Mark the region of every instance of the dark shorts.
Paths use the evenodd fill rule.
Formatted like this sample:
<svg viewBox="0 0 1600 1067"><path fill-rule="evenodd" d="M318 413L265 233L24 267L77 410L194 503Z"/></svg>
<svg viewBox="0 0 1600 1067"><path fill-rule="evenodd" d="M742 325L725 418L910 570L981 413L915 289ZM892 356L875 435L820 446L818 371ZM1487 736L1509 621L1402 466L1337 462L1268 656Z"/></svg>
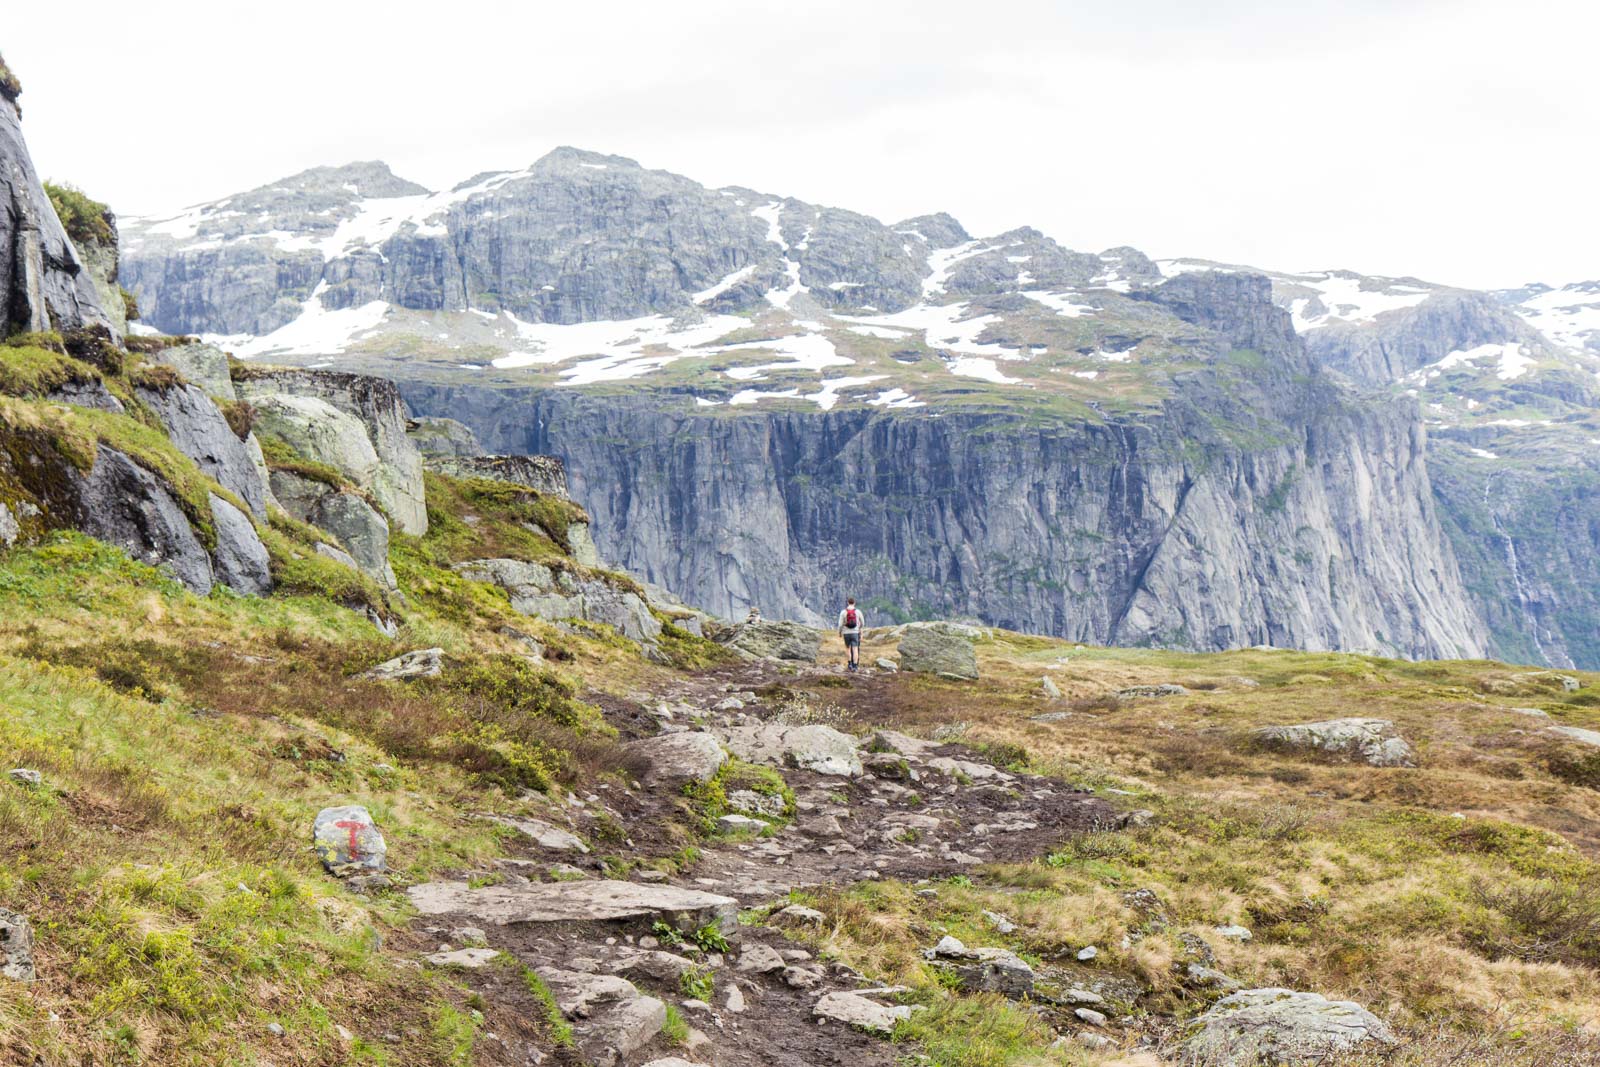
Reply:
<svg viewBox="0 0 1600 1067"><path fill-rule="evenodd" d="M858 648L860 644L860 631L854 632L845 631L843 635L844 643L847 648Z"/></svg>

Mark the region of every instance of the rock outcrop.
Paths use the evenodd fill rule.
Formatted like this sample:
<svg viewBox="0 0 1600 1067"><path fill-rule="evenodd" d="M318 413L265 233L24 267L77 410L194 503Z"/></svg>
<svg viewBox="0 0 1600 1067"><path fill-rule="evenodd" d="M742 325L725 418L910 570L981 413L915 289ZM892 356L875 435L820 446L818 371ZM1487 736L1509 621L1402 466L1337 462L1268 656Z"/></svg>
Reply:
<svg viewBox="0 0 1600 1067"><path fill-rule="evenodd" d="M513 609L523 614L551 621L578 620L610 626L629 639L647 645L655 644L662 633L662 625L651 612L648 604L636 593L599 578L580 575L571 571L513 559L484 559L460 564L455 569L467 579L498 585L509 594Z"/></svg>
<svg viewBox="0 0 1600 1067"><path fill-rule="evenodd" d="M1270 748L1311 751L1350 759L1380 767L1412 767L1416 765L1415 752L1390 721L1371 718L1345 718L1318 722L1266 727L1253 732L1252 737L1257 744Z"/></svg>
<svg viewBox="0 0 1600 1067"><path fill-rule="evenodd" d="M0 98L0 296L5 302L0 311L0 337L15 333L100 327L112 332L114 323L103 307L92 277L63 229L35 171L22 134L20 112L12 101Z"/></svg>
<svg viewBox="0 0 1600 1067"><path fill-rule="evenodd" d="M979 674L974 645L970 640L926 627L914 626L908 628L901 638L898 649L900 669L963 679L977 679Z"/></svg>
<svg viewBox="0 0 1600 1067"><path fill-rule="evenodd" d="M239 396L256 404L267 427L283 435L304 454L332 464L373 495L398 530L418 537L428 530L421 454L407 436L408 413L393 383L381 378L321 371L251 369L235 380ZM348 417L341 420L328 409Z"/></svg>
<svg viewBox="0 0 1600 1067"><path fill-rule="evenodd" d="M136 390L137 397L162 422L172 443L204 472L242 500L257 518L265 519L269 492L249 446L232 430L219 408L205 391L192 384L178 384L162 388L143 387Z"/></svg>

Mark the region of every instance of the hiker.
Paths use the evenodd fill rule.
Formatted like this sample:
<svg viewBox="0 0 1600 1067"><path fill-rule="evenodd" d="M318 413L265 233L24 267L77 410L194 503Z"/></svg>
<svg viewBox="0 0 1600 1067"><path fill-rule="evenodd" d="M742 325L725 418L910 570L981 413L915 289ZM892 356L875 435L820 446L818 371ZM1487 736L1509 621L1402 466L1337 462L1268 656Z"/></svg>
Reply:
<svg viewBox="0 0 1600 1067"><path fill-rule="evenodd" d="M751 625L761 622L761 615L758 607L752 606L749 611L745 620L745 625Z"/></svg>
<svg viewBox="0 0 1600 1067"><path fill-rule="evenodd" d="M858 609L854 598L848 598L846 606L838 615L838 631L845 642L848 658L848 670L853 673L859 670L859 655L861 635L864 629L864 617L862 612Z"/></svg>

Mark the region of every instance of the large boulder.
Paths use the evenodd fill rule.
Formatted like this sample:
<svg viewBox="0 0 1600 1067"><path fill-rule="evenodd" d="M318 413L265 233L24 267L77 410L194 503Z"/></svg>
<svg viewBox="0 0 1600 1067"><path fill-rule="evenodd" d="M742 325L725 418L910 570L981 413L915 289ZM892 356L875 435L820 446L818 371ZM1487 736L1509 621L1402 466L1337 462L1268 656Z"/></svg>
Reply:
<svg viewBox="0 0 1600 1067"><path fill-rule="evenodd" d="M361 571L392 588L396 582L389 560L390 527L382 515L358 494L280 468L271 473L271 489L280 506L293 517L322 529L337 538Z"/></svg>
<svg viewBox="0 0 1600 1067"><path fill-rule="evenodd" d="M509 594L513 609L523 614L551 621L574 619L611 626L624 636L641 644L654 645L658 640L663 629L645 601L631 590L620 588L601 578L583 576L568 570L513 559L483 559L460 564L454 569L468 579L497 585Z"/></svg>
<svg viewBox="0 0 1600 1067"><path fill-rule="evenodd" d="M254 403L267 398L288 396L317 400L353 418L360 425L376 461L370 480L356 479L357 483L370 491L399 531L418 537L427 531L427 520L422 457L407 435L408 416L395 384L387 379L328 371L285 369L266 370L253 368L235 383L240 396Z"/></svg>
<svg viewBox="0 0 1600 1067"><path fill-rule="evenodd" d="M360 420L317 397L271 394L250 397L257 414L257 426L266 433L280 437L304 457L331 467L358 486L369 489L375 484L379 467L379 458Z"/></svg>
<svg viewBox="0 0 1600 1067"><path fill-rule="evenodd" d="M727 629L716 640L752 658L783 660L811 663L817 662L823 631L797 623L784 621L763 621L741 624Z"/></svg>
<svg viewBox="0 0 1600 1067"><path fill-rule="evenodd" d="M1395 1043L1395 1038L1384 1022L1353 1001L1330 1001L1318 994L1275 988L1242 990L1222 998L1191 1025L1191 1033L1183 1047L1186 1062L1204 1067L1254 1067L1258 1064L1323 1064L1335 1062L1344 1054L1367 1050L1378 1051Z"/></svg>
<svg viewBox="0 0 1600 1067"><path fill-rule="evenodd" d="M1387 720L1367 718L1345 718L1301 724L1271 726L1253 731L1252 738L1263 747L1327 753L1381 767L1415 767L1415 754L1410 744L1398 734L1393 723Z"/></svg>
<svg viewBox="0 0 1600 1067"><path fill-rule="evenodd" d="M162 422L173 444L205 473L242 500L253 514L260 518L266 518L267 488L254 461L251 449L234 432L213 400L198 387L188 384L178 384L163 388L138 388L137 397Z"/></svg>
<svg viewBox="0 0 1600 1067"><path fill-rule="evenodd" d="M215 580L242 595L263 596L270 592L273 586L269 553L249 516L231 503L212 493L209 500L217 543L213 555L213 572Z"/></svg>
<svg viewBox="0 0 1600 1067"><path fill-rule="evenodd" d="M965 679L977 679L979 674L974 643L966 637L929 627L911 627L906 630L899 642L900 667L904 670Z"/></svg>
<svg viewBox="0 0 1600 1067"><path fill-rule="evenodd" d="M634 742L627 747L626 752L644 766L639 776L644 785L682 786L687 783L709 781L729 758L716 737L703 731L663 734Z"/></svg>
<svg viewBox="0 0 1600 1067"><path fill-rule="evenodd" d="M0 338L16 333L96 327L114 331L114 324L101 302L92 278L66 234L35 171L21 129L21 113L14 103L0 96Z"/></svg>
<svg viewBox="0 0 1600 1067"><path fill-rule="evenodd" d="M82 482L77 497L79 513L73 525L89 535L122 548L132 558L166 570L200 596L209 593L214 583L210 557L166 483L119 451L100 445L92 469Z"/></svg>

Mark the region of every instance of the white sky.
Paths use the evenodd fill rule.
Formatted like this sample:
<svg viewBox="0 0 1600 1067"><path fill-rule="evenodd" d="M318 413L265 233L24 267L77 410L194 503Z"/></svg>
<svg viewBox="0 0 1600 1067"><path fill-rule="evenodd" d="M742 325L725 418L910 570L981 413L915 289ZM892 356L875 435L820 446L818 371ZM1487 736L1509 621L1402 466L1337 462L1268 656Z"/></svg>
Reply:
<svg viewBox="0 0 1600 1067"><path fill-rule="evenodd" d="M1600 93L1594 72L1600 7L1589 0L1274 0L960 0L738 0L567 2L281 0L251 5L204 0L75 0L65 23L58 4L8 2L0 48L24 84L24 129L43 175L76 183L124 214L154 213L240 191L315 165L379 158L429 188L447 187L481 170L519 168L561 143L621 154L713 185L738 184L867 212L886 220L947 209L978 235L1031 224L1077 249L1131 244L1157 256L1193 255L1291 270L1342 267L1483 287L1600 277L1600 213L1594 208L1600 150Z"/></svg>

